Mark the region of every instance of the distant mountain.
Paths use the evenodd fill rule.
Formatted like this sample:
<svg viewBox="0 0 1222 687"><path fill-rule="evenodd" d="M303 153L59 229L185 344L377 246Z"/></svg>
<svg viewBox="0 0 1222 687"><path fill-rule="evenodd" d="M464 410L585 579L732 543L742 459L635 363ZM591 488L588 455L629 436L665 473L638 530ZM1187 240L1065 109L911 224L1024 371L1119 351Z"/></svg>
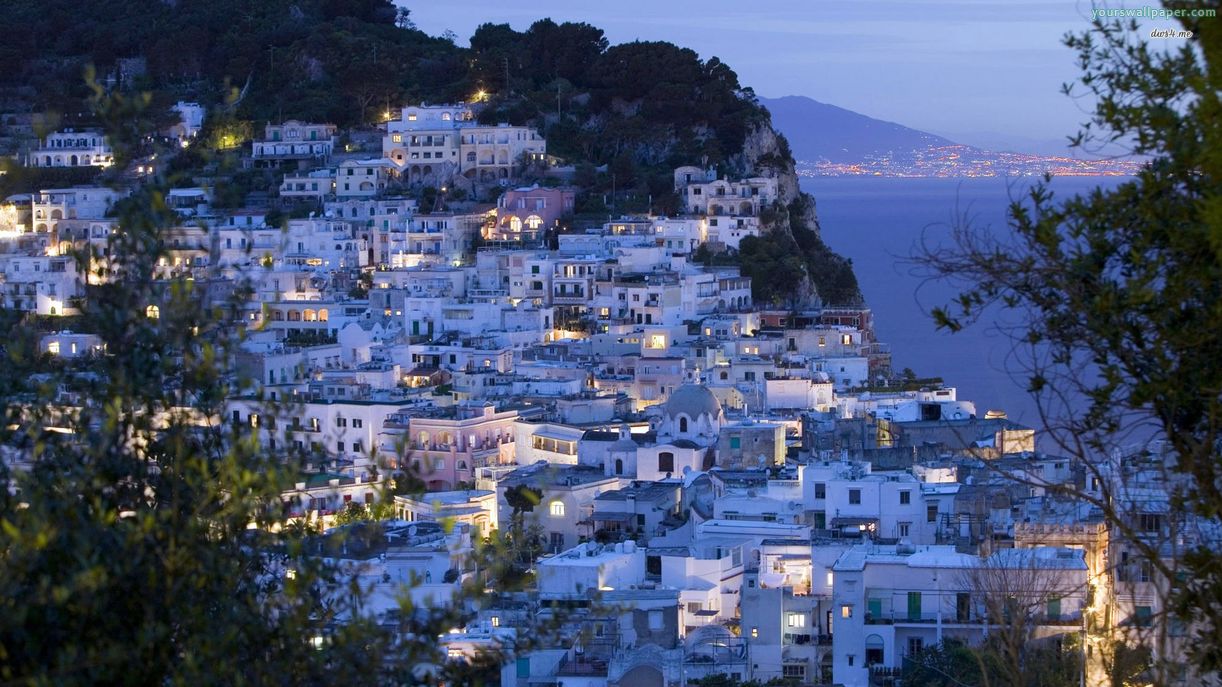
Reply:
<svg viewBox="0 0 1222 687"><path fill-rule="evenodd" d="M759 102L771 112L773 126L788 139L794 158L800 161L813 162L823 160L839 163L854 163L881 153L921 150L934 146L955 145L951 140L894 123L871 118L839 107L819 102L805 96L787 96L779 98L759 98Z"/></svg>
<svg viewBox="0 0 1222 687"><path fill-rule="evenodd" d="M1082 157L1081 151L1076 151L1069 146L1068 137L1046 139L1026 137L1018 135L993 131L965 131L952 134L956 140L964 144L985 150L1054 156Z"/></svg>

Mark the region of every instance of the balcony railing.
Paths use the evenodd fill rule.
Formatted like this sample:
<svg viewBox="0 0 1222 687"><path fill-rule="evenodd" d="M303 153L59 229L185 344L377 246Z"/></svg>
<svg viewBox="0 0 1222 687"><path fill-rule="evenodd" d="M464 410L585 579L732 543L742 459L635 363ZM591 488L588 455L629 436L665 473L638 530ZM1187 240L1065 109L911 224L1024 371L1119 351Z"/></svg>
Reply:
<svg viewBox="0 0 1222 687"><path fill-rule="evenodd" d="M910 614L902 611L891 613L883 612L879 614L866 613L865 624L882 625L913 624L934 624L939 622L939 614L935 613ZM1067 626L1081 625L1082 617L1080 612L1067 612L1054 617L1042 616L1031 618L1027 623L1034 625ZM989 620L988 616L977 614L961 615L953 613L941 613L941 624L968 624L973 625L996 624L1004 624L1009 621L998 622Z"/></svg>

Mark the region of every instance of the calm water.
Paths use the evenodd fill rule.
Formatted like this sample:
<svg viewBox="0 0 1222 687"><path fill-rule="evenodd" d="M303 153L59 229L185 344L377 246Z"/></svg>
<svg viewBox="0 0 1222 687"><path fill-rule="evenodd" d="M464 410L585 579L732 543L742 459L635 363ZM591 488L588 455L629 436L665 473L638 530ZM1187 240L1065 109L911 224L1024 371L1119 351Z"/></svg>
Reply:
<svg viewBox="0 0 1222 687"><path fill-rule="evenodd" d="M865 298L873 311L878 338L891 344L894 369L912 368L919 376L942 376L948 385L958 388L959 398L974 401L980 414L989 409L1005 410L1012 419L1039 427L1039 415L1026 391L1026 378L1008 337L999 329L1013 320L999 313L955 335L937 331L928 313L932 307L943 304L956 292L945 283L927 283L906 260L922 237L935 242L948 236L952 220L965 214L1000 233L1006 231L1006 211L1012 195L1019 195L1032 181L1020 179L803 178L801 187L815 196L824 240L832 249L852 259ZM1054 180L1053 189L1064 196L1084 192L1098 185L1115 185L1112 179L1066 178Z"/></svg>

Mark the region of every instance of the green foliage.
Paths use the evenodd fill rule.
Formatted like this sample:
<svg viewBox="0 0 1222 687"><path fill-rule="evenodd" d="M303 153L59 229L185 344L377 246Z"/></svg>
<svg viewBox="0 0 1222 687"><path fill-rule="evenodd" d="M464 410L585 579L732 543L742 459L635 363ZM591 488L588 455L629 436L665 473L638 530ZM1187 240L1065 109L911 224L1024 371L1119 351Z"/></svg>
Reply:
<svg viewBox="0 0 1222 687"><path fill-rule="evenodd" d="M154 3L138 16L120 3L94 3L83 0L18 0L10 15L24 27L19 40L0 47L0 80L27 81L37 75L44 98L34 107L71 112L81 69L94 64L102 75L111 73L121 57L141 56L148 62L148 75L138 85L163 116L176 97L195 98L210 107L199 147L211 151L236 151L256 134L263 122L294 118L353 127L383 121L387 111L409 101L462 102L482 93L481 122L532 125L547 137L549 153L577 165L578 212L593 215L639 212L678 214L681 203L672 186L675 166L697 163L731 174L744 173L741 151L748 132L769 117L734 72L716 57L702 61L694 51L663 42L637 42L610 46L602 31L588 24L539 20L520 33L506 24L481 24L465 49L414 29L407 9L397 12L389 0L181 0L174 4ZM792 229L809 277L827 302L841 304L861 300L849 264L827 249L812 226ZM207 163L215 167L215 206L225 209L243 204L253 178L238 173L230 156L208 158L195 146L170 160L175 171L201 170ZM780 281L796 286L789 264L779 264L780 273L756 290L764 302L793 295ZM784 170L792 162L783 138L780 153L760 160L758 166ZM56 74L45 69L46 63L76 65L76 69ZM420 199L425 212L435 207L435 195ZM33 35L56 35L54 42L28 40Z"/></svg>
<svg viewBox="0 0 1222 687"><path fill-rule="evenodd" d="M753 300L758 304L768 304L776 306L787 305L806 276L804 261L796 246L785 234L775 233L766 238L750 236L743 238L738 247L742 274L752 279Z"/></svg>
<svg viewBox="0 0 1222 687"><path fill-rule="evenodd" d="M236 326L225 316L247 293L242 283L229 301L188 280L153 281L148 277L166 252L165 230L176 222L158 189L146 186L114 208L122 231L109 235L106 283L91 287L82 314L106 346L107 354L69 366L36 352L37 319L9 317L0 367L0 440L6 451L0 466L0 515L0 682L17 685L170 684L334 684L355 675L372 684L427 684L442 680L468 684L487 679L494 657L467 664L446 662L436 637L465 621L468 607L415 608L401 598L398 619L383 625L363 610L364 592L356 585L341 584L342 572L307 548L315 534L308 525L287 521L282 494L292 489L308 457L291 450L265 451L249 422L227 422L226 399L249 390L244 379L230 375L228 364L239 342ZM141 99L98 102L97 114L122 151L135 150L141 140ZM376 525L350 524L353 535L378 542ZM411 672L421 665L445 665L432 677ZM65 388L79 393L81 402L69 404L59 394ZM382 518L382 507L344 516ZM146 317L144 307L153 302L161 309L159 318ZM405 478L396 487L415 486Z"/></svg>
<svg viewBox="0 0 1222 687"><path fill-rule="evenodd" d="M144 57L148 66L147 77L130 85L161 91L191 91L191 95L212 106L226 100L230 83L248 87L241 106L248 120L276 120L294 116L346 125L377 120L387 98L394 104L407 97L444 101L465 96L465 67L459 51L447 41L395 26L395 7L387 0L183 0L173 3L95 3L82 0L16 0L6 5L6 19L27 29L0 45L0 79L29 84L36 77L41 85L37 108L75 112L72 102L86 96L79 79L85 64L95 65L101 73L112 73L121 58ZM34 40L36 33L45 31L54 41Z"/></svg>
<svg viewBox="0 0 1222 687"><path fill-rule="evenodd" d="M355 502L349 502L335 515L335 525L340 526L361 522L380 522L394 518L394 503L389 500L383 500L368 505Z"/></svg>
<svg viewBox="0 0 1222 687"><path fill-rule="evenodd" d="M540 503L543 495L542 491L538 489L524 485L520 485L506 489L505 498L512 511L513 516L517 517L527 512L533 512L534 508Z"/></svg>
<svg viewBox="0 0 1222 687"><path fill-rule="evenodd" d="M42 189L70 187L76 185L86 185L95 182L101 173L99 168L64 167L60 168L45 168L27 167L16 164L10 159L3 157L0 161L0 198L6 198L12 194L34 192Z"/></svg>
<svg viewBox="0 0 1222 687"><path fill-rule="evenodd" d="M808 273L821 299L828 305L858 305L861 301L861 295L851 261L833 252L821 239L815 227L807 226L804 219L808 213L808 204L813 206L813 199L807 195L803 195L791 202L788 212L791 232L804 258Z"/></svg>
<svg viewBox="0 0 1222 687"><path fill-rule="evenodd" d="M940 644L929 646L910 658L905 658L902 672L904 684L925 685L931 687L957 687L987 685L999 687L1073 687L1079 684L1082 667L1082 656L1073 635L1067 635L1067 647L1045 639L1028 646L1027 659L1023 671L1017 675L1007 669L1002 649L996 641L988 640L977 646L970 646L958 640L948 638Z"/></svg>
<svg viewBox="0 0 1222 687"><path fill-rule="evenodd" d="M286 583L266 554L272 547L296 556L302 540L288 534L274 540L251 535L249 524L272 525L281 517L279 495L296 470L260 452L244 427L218 422L227 395L237 390L219 362L231 354L234 341L214 306L188 281L154 285L147 277L162 252L161 230L172 220L158 193L142 192L117 209L124 230L110 237L110 282L95 289L82 307L110 353L92 362L83 405L63 406L55 396L58 373L44 361L7 347L0 380L5 415L0 442L32 459L30 470L13 471L0 462L0 479L15 488L0 491L0 680L15 684L89 684L130 682L136 664L142 681L162 683L325 683L328 669L358 670L376 664L385 648L375 626L359 620L334 633L327 627L347 603L322 608L310 591L325 570L317 562L301 558L296 582ZM330 635L332 650L316 651L310 639ZM160 319L144 317L143 303L160 303Z"/></svg>

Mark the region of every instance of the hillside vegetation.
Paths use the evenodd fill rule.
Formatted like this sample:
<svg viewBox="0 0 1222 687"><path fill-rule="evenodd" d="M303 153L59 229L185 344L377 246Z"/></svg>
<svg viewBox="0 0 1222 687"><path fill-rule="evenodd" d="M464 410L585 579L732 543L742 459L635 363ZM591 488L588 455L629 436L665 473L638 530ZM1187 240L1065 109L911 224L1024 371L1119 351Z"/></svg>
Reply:
<svg viewBox="0 0 1222 687"><path fill-rule="evenodd" d="M846 303L861 300L850 266L821 244L810 198L799 195L788 146L772 130L769 113L726 63L665 42L637 42L611 46L600 29L583 23L557 23L545 18L518 32L508 25L482 24L463 48L449 37L432 37L412 27L409 16L386 0L151 0L104 4L87 0L13 0L6 13L12 24L25 27L0 46L0 92L11 110L14 103L43 114L46 128L91 124L85 74L112 88L149 93L153 107L163 111L180 98L199 101L216 113L207 124L214 146L256 132L263 122L293 118L331 122L346 128L371 128L402 103L485 100L482 121L534 125L547 137L549 152L576 166L575 180L582 189L577 211L593 218L623 212L678 213L679 200L672 188L673 167L690 164L714 167L731 176L765 174L784 177L782 201L765 243L741 254L761 301L791 304L810 301L812 287L829 302ZM764 132L765 148L749 144ZM798 202L803 212L789 212Z"/></svg>

